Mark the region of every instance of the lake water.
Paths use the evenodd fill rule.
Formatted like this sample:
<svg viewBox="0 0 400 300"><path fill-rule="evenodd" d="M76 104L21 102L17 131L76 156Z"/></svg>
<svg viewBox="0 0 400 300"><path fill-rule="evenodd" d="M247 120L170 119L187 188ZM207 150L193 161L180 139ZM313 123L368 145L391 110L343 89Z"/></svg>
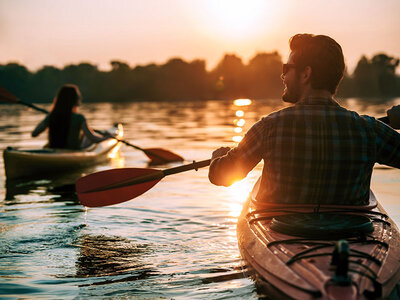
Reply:
<svg viewBox="0 0 400 300"><path fill-rule="evenodd" d="M0 159L0 298L11 299L23 298L64 299L99 297L111 298L168 299L256 299L264 296L258 293L252 280L243 277L236 237L236 223L243 203L261 171L261 163L242 181L228 188L212 186L207 179L207 168L168 176L146 193L136 199L109 207L86 209L80 205L74 192L73 183L79 177L92 172L117 167L147 167L147 157L141 152L123 145L118 156L111 161L89 169L52 178L7 182L4 173L3 161ZM117 104L100 103L83 105L81 109L93 128L106 129L116 122L123 122L125 131L125 139L144 148L158 147L171 150L181 155L189 162L210 158L212 151L219 146L234 146L246 130L263 115L282 107L281 100L254 101L249 106L235 106L232 101L177 102ZM0 149L8 146L39 147L45 144L46 133L35 139L30 138L30 132L43 117L41 113L15 105L1 105L0 110ZM372 186L377 197L394 220L400 225L400 170L378 166L374 171ZM385 110L392 105L400 103L400 98L384 105L351 98L341 103L348 108L378 117L385 115ZM168 164L158 168L174 167L180 164Z"/></svg>

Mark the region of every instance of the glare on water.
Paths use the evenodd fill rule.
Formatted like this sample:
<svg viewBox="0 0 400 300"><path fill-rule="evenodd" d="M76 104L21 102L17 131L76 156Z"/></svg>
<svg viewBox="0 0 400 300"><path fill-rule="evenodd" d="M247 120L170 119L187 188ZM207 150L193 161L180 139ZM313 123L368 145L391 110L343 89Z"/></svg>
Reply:
<svg viewBox="0 0 400 300"><path fill-rule="evenodd" d="M230 216L234 217L238 217L240 214L242 207L243 204L249 195L249 193L251 190L253 186L254 182L250 182L247 178L243 180L236 182L229 187L227 189L230 196L230 204L229 202L230 210Z"/></svg>
<svg viewBox="0 0 400 300"><path fill-rule="evenodd" d="M168 176L140 197L114 206L88 209L80 205L74 191L74 181L82 175L111 168L132 167L148 168L148 158L141 152L122 144L120 151L111 153L112 160L97 166L48 178L32 179L10 182L5 179L2 160L0 163L0 286L3 296L11 298L58 298L69 299L94 297L127 298L196 298L213 299L220 298L255 299L259 297L252 281L242 276L240 255L237 246L235 226L243 204L261 172L261 163L243 180L235 183L229 188L215 186L209 183L206 168ZM262 100L239 99L226 101L114 103L83 104L82 109L92 128L105 129L117 122L123 122L125 132L124 139L143 148L165 148L182 155L187 163L210 158L212 151L221 146L235 146L243 137L246 131L262 116L283 107L280 100ZM33 140L29 133L44 116L19 106L1 105L0 110L0 147L15 146L38 148L46 143L45 133ZM375 169L372 185L378 197L395 221L400 221L400 207L398 203L400 176L396 169ZM365 105L365 101L355 99L342 103L348 108L349 102L358 112L381 116L384 112L381 105ZM181 162L151 167L163 169L178 166Z"/></svg>
<svg viewBox="0 0 400 300"><path fill-rule="evenodd" d="M247 106L251 104L252 103L251 99L235 99L237 100L233 100L235 101L233 102L235 106Z"/></svg>

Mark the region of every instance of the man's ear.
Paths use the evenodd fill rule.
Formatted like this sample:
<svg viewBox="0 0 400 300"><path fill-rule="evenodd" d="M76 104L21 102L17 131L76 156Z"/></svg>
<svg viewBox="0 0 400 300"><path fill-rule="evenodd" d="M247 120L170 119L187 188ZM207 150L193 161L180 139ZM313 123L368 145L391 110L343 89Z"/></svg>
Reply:
<svg viewBox="0 0 400 300"><path fill-rule="evenodd" d="M312 71L311 67L310 66L306 66L302 72L301 74L301 78L303 82L303 83L307 83L310 82Z"/></svg>

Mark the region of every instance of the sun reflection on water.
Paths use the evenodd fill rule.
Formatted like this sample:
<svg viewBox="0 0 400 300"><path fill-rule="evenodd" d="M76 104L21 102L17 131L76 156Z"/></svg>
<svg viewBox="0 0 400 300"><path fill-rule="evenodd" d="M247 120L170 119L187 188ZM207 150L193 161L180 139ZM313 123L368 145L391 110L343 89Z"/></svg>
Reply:
<svg viewBox="0 0 400 300"><path fill-rule="evenodd" d="M244 137L240 136L236 136L232 137L232 140L235 142L239 143L242 139Z"/></svg>
<svg viewBox="0 0 400 300"><path fill-rule="evenodd" d="M233 101L233 103L235 107L235 116L238 117L233 120L234 126L235 126L234 131L235 133L239 134L243 132L243 126L244 126L246 122L244 118L245 112L245 108L246 108L253 103L250 99L237 99ZM231 140L237 143L238 143L242 140L243 136L233 136ZM237 110L236 111L236 107L241 107L241 109Z"/></svg>
<svg viewBox="0 0 400 300"><path fill-rule="evenodd" d="M235 119L234 122L235 125L240 127L244 126L245 122L245 120L243 119Z"/></svg>
<svg viewBox="0 0 400 300"><path fill-rule="evenodd" d="M237 106L247 106L251 104L253 102L249 99L238 99L234 100L234 105Z"/></svg>
<svg viewBox="0 0 400 300"><path fill-rule="evenodd" d="M125 165L125 160L120 151L119 152L120 145L119 145L116 147L109 153L108 158L111 160L111 164L113 168L123 168Z"/></svg>
<svg viewBox="0 0 400 300"><path fill-rule="evenodd" d="M229 187L227 189L230 197L229 208L230 212L229 215L233 217L237 217L239 216L242 209L243 204L247 198L252 188L252 184L246 178L241 181L236 182Z"/></svg>
<svg viewBox="0 0 400 300"><path fill-rule="evenodd" d="M237 117L243 117L244 115L244 111L240 110L237 110L239 111L235 111L237 112L235 113Z"/></svg>

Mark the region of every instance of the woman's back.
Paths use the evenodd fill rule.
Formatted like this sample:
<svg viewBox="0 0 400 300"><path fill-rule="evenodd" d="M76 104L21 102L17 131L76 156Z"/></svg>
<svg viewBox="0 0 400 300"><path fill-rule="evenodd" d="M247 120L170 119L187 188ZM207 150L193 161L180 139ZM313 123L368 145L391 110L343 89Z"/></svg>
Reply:
<svg viewBox="0 0 400 300"><path fill-rule="evenodd" d="M79 106L81 101L81 96L78 86L71 84L65 84L59 91L53 103L53 107L49 115L41 122L37 126L32 133L33 137L37 136L47 128L49 128L48 140L49 140L48 146L52 148L71 149L76 150L88 146L93 143L98 143L110 137L108 136L97 136L88 126L85 117L81 114L76 113L77 106Z"/></svg>
<svg viewBox="0 0 400 300"><path fill-rule="evenodd" d="M73 85L64 85L60 89L54 102L52 111L50 112L48 125L49 129L49 146L52 148L69 148L74 149L78 148L76 142L79 136L79 132L82 127L82 124L79 117L73 112L80 103L81 95L77 86Z"/></svg>
<svg viewBox="0 0 400 300"><path fill-rule="evenodd" d="M58 116L54 115L49 117L49 146L52 148L75 149L80 149L84 133L83 132L83 124L85 123L85 119L83 115L72 112L70 116Z"/></svg>

